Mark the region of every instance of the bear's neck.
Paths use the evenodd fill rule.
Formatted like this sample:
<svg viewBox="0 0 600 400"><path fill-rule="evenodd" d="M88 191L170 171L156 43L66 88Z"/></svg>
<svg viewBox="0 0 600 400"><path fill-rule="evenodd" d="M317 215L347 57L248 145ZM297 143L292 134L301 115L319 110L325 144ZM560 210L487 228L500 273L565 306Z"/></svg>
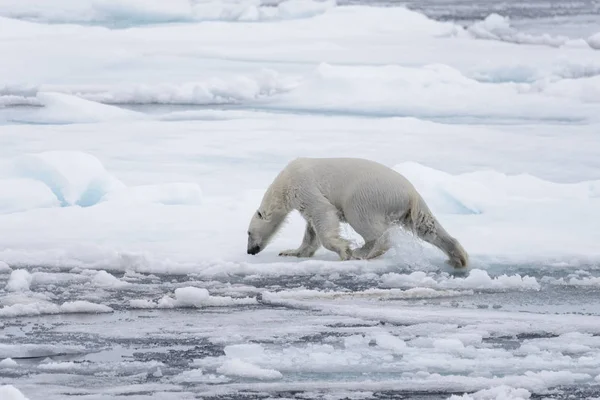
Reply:
<svg viewBox="0 0 600 400"><path fill-rule="evenodd" d="M290 187L289 182L283 174L279 174L269 187L266 194L265 199L268 199L270 206L278 209L286 213L290 213L293 208L290 203Z"/></svg>

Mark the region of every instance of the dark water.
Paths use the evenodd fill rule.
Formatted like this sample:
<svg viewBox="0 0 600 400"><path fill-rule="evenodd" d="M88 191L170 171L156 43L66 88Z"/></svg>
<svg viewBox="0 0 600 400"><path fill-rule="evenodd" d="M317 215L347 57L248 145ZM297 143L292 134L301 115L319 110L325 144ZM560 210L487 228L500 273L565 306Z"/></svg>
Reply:
<svg viewBox="0 0 600 400"><path fill-rule="evenodd" d="M497 13L512 19L562 17L569 16L592 15L600 13L600 2L595 0L567 1L554 0L548 1L533 0L523 1L515 0L501 1L479 0L426 0L414 1L386 0L339 0L338 5L353 5L357 4L379 6L395 6L404 5L411 9L420 11L430 17L442 20L469 21L482 19L493 13Z"/></svg>

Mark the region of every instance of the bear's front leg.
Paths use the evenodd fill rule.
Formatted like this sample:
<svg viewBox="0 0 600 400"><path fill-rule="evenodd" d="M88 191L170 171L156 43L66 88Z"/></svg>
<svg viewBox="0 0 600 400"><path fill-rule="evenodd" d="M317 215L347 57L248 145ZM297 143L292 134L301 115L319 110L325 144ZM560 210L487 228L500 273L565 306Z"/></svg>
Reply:
<svg viewBox="0 0 600 400"><path fill-rule="evenodd" d="M320 246L319 240L315 231L310 222L307 222L305 231L302 243L298 249L285 250L279 253L280 256L310 257L312 257L317 250Z"/></svg>
<svg viewBox="0 0 600 400"><path fill-rule="evenodd" d="M310 219L314 226L318 239L325 248L338 254L342 261L354 259L349 242L341 237L339 231L340 221L337 209L330 203L322 202L316 205L311 212Z"/></svg>

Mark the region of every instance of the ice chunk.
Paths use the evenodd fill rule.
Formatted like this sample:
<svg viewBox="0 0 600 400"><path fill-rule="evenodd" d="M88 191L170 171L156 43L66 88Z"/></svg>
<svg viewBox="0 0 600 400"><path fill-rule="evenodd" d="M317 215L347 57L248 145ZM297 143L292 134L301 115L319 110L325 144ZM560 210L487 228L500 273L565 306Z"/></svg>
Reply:
<svg viewBox="0 0 600 400"><path fill-rule="evenodd" d="M100 287L113 288L118 288L131 285L131 283L121 280L109 273L105 271L98 271L94 276L92 280L93 284Z"/></svg>
<svg viewBox="0 0 600 400"><path fill-rule="evenodd" d="M91 154L77 151L50 151L39 153L29 154L18 157L14 163L15 174L42 182L53 192L63 206L79 205L84 207L96 204L103 196L112 191L125 188L124 184L109 174L99 160Z"/></svg>
<svg viewBox="0 0 600 400"><path fill-rule="evenodd" d="M395 353L401 353L405 351L407 347L406 343L401 339L388 333L383 333L375 335L376 343L379 347L390 350Z"/></svg>
<svg viewBox="0 0 600 400"><path fill-rule="evenodd" d="M140 84L124 84L116 86L108 85L82 86L56 86L54 90L66 93L75 93L82 98L88 100L94 104L102 103L111 104L193 104L205 105L224 104L235 104L260 99L288 91L296 86L298 79L294 77L282 76L274 70L264 69L253 75L235 75L227 78L215 77L204 80L193 81L178 83ZM160 118L177 119L177 114L173 116L164 116ZM105 107L110 106L99 104Z"/></svg>
<svg viewBox="0 0 600 400"><path fill-rule="evenodd" d="M450 277L446 274L433 277L422 271L418 271L408 274L389 273L382 275L381 279L384 286L389 287L420 287L418 286L445 289L460 289L499 290L501 291L510 289L527 290L540 290L540 285L536 278L517 274L509 276L505 274L493 278L489 276L488 272L480 269L475 268L470 271L468 276L464 278L458 277Z"/></svg>
<svg viewBox="0 0 600 400"><path fill-rule="evenodd" d="M6 358L0 361L0 368L10 368L18 366L18 363L12 359L10 358Z"/></svg>
<svg viewBox="0 0 600 400"><path fill-rule="evenodd" d="M161 0L94 0L91 5L93 9L95 18L99 20L129 20L149 22L168 22L175 21L190 20L192 8L189 0L171 0L167 3Z"/></svg>
<svg viewBox="0 0 600 400"><path fill-rule="evenodd" d="M176 182L157 185L143 185L131 187L108 193L101 200L113 203L127 204L156 203L166 205L193 205L202 203L202 192L200 188L196 183Z"/></svg>
<svg viewBox="0 0 600 400"><path fill-rule="evenodd" d="M261 380L270 380L281 379L282 375L279 371L272 369L266 369L241 360L237 358L226 360L217 370L218 373L231 376L237 376L245 378L253 378Z"/></svg>
<svg viewBox="0 0 600 400"><path fill-rule="evenodd" d="M230 358L248 359L257 358L264 356L264 349L262 345L258 344L240 344L236 345L230 345L225 347L224 350L225 355Z"/></svg>
<svg viewBox="0 0 600 400"><path fill-rule="evenodd" d="M130 307L146 309L155 308L186 308L193 307L197 308L208 307L218 307L253 304L257 304L256 298L247 297L243 298L234 298L227 296L211 296L207 290L203 288L191 287L176 288L174 298L167 295L163 296L158 302L144 299L137 299L129 301Z"/></svg>
<svg viewBox="0 0 600 400"><path fill-rule="evenodd" d="M460 340L456 339L437 339L433 341L433 347L437 349L449 352L458 352L464 349L464 344Z"/></svg>
<svg viewBox="0 0 600 400"><path fill-rule="evenodd" d="M12 385L2 385L4 386L0 386L0 399L5 400L30 400L22 394L17 388Z"/></svg>
<svg viewBox="0 0 600 400"><path fill-rule="evenodd" d="M165 295L158 303L158 308L191 307L201 308L199 307L213 306L217 307L222 306L240 305L249 304L256 304L257 302L255 298L234 298L226 296L211 296L207 290L203 288L191 287L184 287L175 290L175 299Z"/></svg>
<svg viewBox="0 0 600 400"><path fill-rule="evenodd" d="M38 365L38 368L45 371L64 372L77 368L77 364L75 362L69 361L71 362L51 362Z"/></svg>
<svg viewBox="0 0 600 400"><path fill-rule="evenodd" d="M555 47L559 47L568 43L570 38L563 36L552 36L548 34L539 35L535 35L519 32L510 26L509 18L493 13L483 20L475 23L468 28L468 32L476 38L482 39L506 41L507 42L523 44L544 45Z"/></svg>
<svg viewBox="0 0 600 400"><path fill-rule="evenodd" d="M199 383L222 383L230 381L230 379L222 375L218 376L213 374L204 374L201 369L194 369L185 371L180 374L173 377L174 382Z"/></svg>
<svg viewBox="0 0 600 400"><path fill-rule="evenodd" d="M43 183L32 179L0 179L0 214L10 213L24 211L37 208L55 207L60 206L60 202L50 188Z"/></svg>
<svg viewBox="0 0 600 400"><path fill-rule="evenodd" d="M531 394L528 390L521 388L515 388L505 385L498 386L488 389L484 389L471 394L466 394L461 396L453 395L447 399L449 400L525 400L530 398Z"/></svg>
<svg viewBox="0 0 600 400"><path fill-rule="evenodd" d="M70 302L66 302L60 306L60 311L64 313L109 313L113 311L111 307L105 306L107 305L93 303L86 301L74 301Z"/></svg>
<svg viewBox="0 0 600 400"><path fill-rule="evenodd" d="M12 292L24 291L28 291L32 282L32 275L26 270L21 269L12 271L5 289Z"/></svg>
<svg viewBox="0 0 600 400"><path fill-rule="evenodd" d="M4 261L0 261L0 274L4 273L8 273L13 271L12 270L9 265L5 262Z"/></svg>
<svg viewBox="0 0 600 400"><path fill-rule="evenodd" d="M19 303L3 307L0 310L0 317L30 316L51 314L70 313L109 313L113 311L112 308L105 305L93 303L86 301L80 301L66 302L59 306L59 305L44 301L36 301L38 302L24 303Z"/></svg>
<svg viewBox="0 0 600 400"><path fill-rule="evenodd" d="M587 39L587 42L591 48L598 50L600 50L600 32L597 33L591 36Z"/></svg>
<svg viewBox="0 0 600 400"><path fill-rule="evenodd" d="M157 308L157 304L154 302L150 300L144 299L133 299L131 300L130 301L130 306L131 308L140 309L148 309Z"/></svg>

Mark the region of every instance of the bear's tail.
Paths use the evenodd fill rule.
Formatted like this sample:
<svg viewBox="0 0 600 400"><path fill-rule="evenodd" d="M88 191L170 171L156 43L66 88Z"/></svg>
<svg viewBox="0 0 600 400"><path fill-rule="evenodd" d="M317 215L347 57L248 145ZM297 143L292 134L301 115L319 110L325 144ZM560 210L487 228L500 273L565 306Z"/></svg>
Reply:
<svg viewBox="0 0 600 400"><path fill-rule="evenodd" d="M415 233L418 237L442 250L449 258L449 263L456 268L467 267L469 260L468 254L459 242L446 231L432 213L421 196L417 192L410 198L409 210L406 215L404 222L405 227Z"/></svg>

